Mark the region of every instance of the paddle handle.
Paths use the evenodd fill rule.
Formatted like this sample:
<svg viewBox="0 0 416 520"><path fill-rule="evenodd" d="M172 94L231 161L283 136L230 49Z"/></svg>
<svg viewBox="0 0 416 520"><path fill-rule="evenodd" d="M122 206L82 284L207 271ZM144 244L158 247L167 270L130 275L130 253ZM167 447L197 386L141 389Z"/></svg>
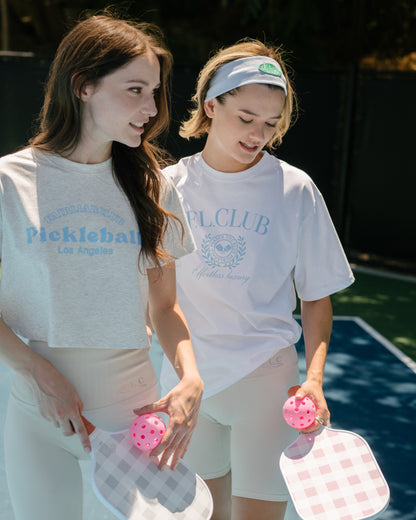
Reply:
<svg viewBox="0 0 416 520"><path fill-rule="evenodd" d="M90 434L95 430L95 426L84 417L82 415L82 419L87 431L88 435L92 435Z"/></svg>

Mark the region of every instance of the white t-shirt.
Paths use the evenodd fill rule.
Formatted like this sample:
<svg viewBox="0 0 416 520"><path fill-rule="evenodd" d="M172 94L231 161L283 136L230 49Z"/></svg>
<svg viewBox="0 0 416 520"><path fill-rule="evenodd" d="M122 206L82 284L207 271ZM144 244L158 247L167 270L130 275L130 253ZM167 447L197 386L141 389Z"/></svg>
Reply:
<svg viewBox="0 0 416 520"><path fill-rule="evenodd" d="M145 348L149 345L146 330L146 314L148 295L146 268L153 266L145 261L139 271L138 260L141 238L133 212L127 198L114 181L111 159L101 164L89 165L75 163L60 156L29 148L0 159L0 245L1 267L0 304L3 319L19 335L27 339L45 341L52 347L116 348ZM172 219L165 241L166 250L178 258L195 248L177 192L171 181L163 177L163 206L182 220L186 231L183 249L180 228Z"/></svg>
<svg viewBox="0 0 416 520"><path fill-rule="evenodd" d="M300 337L301 329L292 314L296 306L295 288L300 298L306 301L317 300L345 288L353 282L353 276L323 199L310 177L300 170L264 152L263 158L253 167L239 173L223 173L210 168L199 154L183 159L178 164L165 168L165 174L171 176L179 192L198 250L177 262L178 298L188 322L199 369L204 382L204 396L209 397L237 381L259 366L279 350L295 343ZM162 387L165 392L176 384L177 376L165 359L162 370Z"/></svg>

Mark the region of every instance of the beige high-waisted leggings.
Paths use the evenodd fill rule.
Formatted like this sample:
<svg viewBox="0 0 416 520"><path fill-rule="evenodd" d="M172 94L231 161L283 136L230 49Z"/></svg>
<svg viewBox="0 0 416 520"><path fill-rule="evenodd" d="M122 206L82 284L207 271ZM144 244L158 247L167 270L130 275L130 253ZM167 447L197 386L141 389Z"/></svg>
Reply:
<svg viewBox="0 0 416 520"><path fill-rule="evenodd" d="M219 393L202 401L197 426L183 461L205 479L212 479L224 476L231 470L232 474L232 494L236 496L275 502L287 502L289 495L279 465L280 454L298 435L296 430L287 425L282 415L282 407L287 397L288 388L299 383L298 360L295 346L290 346L279 351L262 365L242 379Z"/></svg>
<svg viewBox="0 0 416 520"><path fill-rule="evenodd" d="M29 386L21 376L16 376L10 395L5 427L5 460L9 492L16 520L81 520L83 503L82 496L83 486L79 460L90 458L83 450L78 436L64 437L62 431L40 415ZM29 342L32 348L51 362L75 387L84 405L83 415L96 426L107 431L119 431L128 428L135 416L133 410L158 399L157 379L147 349L118 350L106 349L52 349L44 342Z"/></svg>

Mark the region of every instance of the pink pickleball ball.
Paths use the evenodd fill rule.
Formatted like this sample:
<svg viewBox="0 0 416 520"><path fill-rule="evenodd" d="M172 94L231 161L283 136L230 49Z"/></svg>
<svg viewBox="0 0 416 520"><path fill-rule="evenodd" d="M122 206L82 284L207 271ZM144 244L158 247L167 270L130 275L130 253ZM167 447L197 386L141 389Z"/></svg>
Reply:
<svg viewBox="0 0 416 520"><path fill-rule="evenodd" d="M130 437L132 444L142 451L151 451L159 445L166 431L165 425L158 415L150 414L145 414L137 417L130 426Z"/></svg>
<svg viewBox="0 0 416 520"><path fill-rule="evenodd" d="M312 400L307 395L302 399L296 399L294 396L287 399L283 407L283 414L287 423L297 429L305 429L312 425L315 419L316 413L316 407Z"/></svg>

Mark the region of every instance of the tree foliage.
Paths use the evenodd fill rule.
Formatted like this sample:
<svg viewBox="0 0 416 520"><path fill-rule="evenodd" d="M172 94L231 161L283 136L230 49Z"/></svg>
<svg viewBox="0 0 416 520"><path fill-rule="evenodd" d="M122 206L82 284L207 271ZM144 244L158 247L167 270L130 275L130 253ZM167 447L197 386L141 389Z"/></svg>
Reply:
<svg viewBox="0 0 416 520"><path fill-rule="evenodd" d="M113 3L119 11L140 19L156 23L164 30L168 44L177 61L200 63L206 60L212 51L248 36L284 46L290 53L296 67L335 67L359 61L368 55L378 59L390 59L403 56L416 51L416 0L303 0L183 0L179 3L168 0L138 0ZM100 10L112 4L107 0L8 0L9 50L52 54L62 36L80 16Z"/></svg>

